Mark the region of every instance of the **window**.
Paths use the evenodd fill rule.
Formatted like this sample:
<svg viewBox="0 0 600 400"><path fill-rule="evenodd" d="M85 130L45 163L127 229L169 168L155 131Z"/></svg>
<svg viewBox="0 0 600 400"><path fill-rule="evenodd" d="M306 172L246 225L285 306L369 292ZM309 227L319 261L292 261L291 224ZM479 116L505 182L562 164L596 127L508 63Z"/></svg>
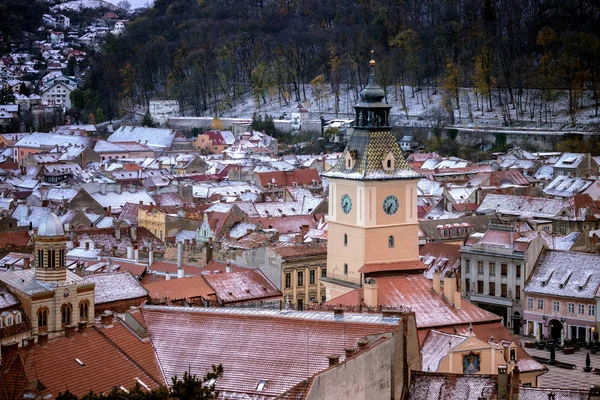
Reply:
<svg viewBox="0 0 600 400"><path fill-rule="evenodd" d="M17 324L22 322L22 318L20 313L18 311L15 315L15 319Z"/></svg>
<svg viewBox="0 0 600 400"><path fill-rule="evenodd" d="M315 271L314 269L309 271L309 284L315 284Z"/></svg>
<svg viewBox="0 0 600 400"><path fill-rule="evenodd" d="M508 268L507 264L503 263L501 265L501 276L506 276L507 274L507 266Z"/></svg>
<svg viewBox="0 0 600 400"><path fill-rule="evenodd" d="M578 313L580 314L584 314L584 305L582 304L578 304Z"/></svg>
<svg viewBox="0 0 600 400"><path fill-rule="evenodd" d="M516 361L516 349L512 348L510 350L510 360L512 361Z"/></svg>
<svg viewBox="0 0 600 400"><path fill-rule="evenodd" d="M348 265L346 262L344 265L344 275L347 275L348 273Z"/></svg>
<svg viewBox="0 0 600 400"><path fill-rule="evenodd" d="M544 307L544 300L542 299L538 299L537 304L537 309L543 309Z"/></svg>
<svg viewBox="0 0 600 400"><path fill-rule="evenodd" d="M484 282L480 280L477 283L477 293L483 294L484 290Z"/></svg>
<svg viewBox="0 0 600 400"><path fill-rule="evenodd" d="M327 269L323 267L321 269L321 278L325 278L327 275Z"/></svg>
<svg viewBox="0 0 600 400"><path fill-rule="evenodd" d="M490 262L489 265L489 273L490 277L495 276L495 270L496 264L492 262Z"/></svg>
<svg viewBox="0 0 600 400"><path fill-rule="evenodd" d="M520 278L521 276L521 270L522 266L520 265L516 265L516 278Z"/></svg>
<svg viewBox="0 0 600 400"><path fill-rule="evenodd" d="M49 250L48 253L48 267L51 268L55 268L56 266L55 260L56 261L55 255L56 257L55 250Z"/></svg>
<svg viewBox="0 0 600 400"><path fill-rule="evenodd" d="M507 297L507 285L505 284L501 284L501 297Z"/></svg>
<svg viewBox="0 0 600 400"><path fill-rule="evenodd" d="M477 261L477 268L478 274L483 275L484 264L483 261Z"/></svg>
<svg viewBox="0 0 600 400"><path fill-rule="evenodd" d="M465 279L465 292L468 293L470 292L470 279Z"/></svg>
<svg viewBox="0 0 600 400"><path fill-rule="evenodd" d="M494 282L490 282L489 285L489 295L491 296L495 296L495 284Z"/></svg>
<svg viewBox="0 0 600 400"><path fill-rule="evenodd" d="M324 303L326 302L326 295L322 295L321 298L321 302Z"/></svg>
<svg viewBox="0 0 600 400"><path fill-rule="evenodd" d="M554 302L553 300L553 311L555 312L559 312L560 310L560 302L555 300Z"/></svg>
<svg viewBox="0 0 600 400"><path fill-rule="evenodd" d="M574 303L568 303L568 313L573 314L575 309L575 307Z"/></svg>
<svg viewBox="0 0 600 400"><path fill-rule="evenodd" d="M515 291L515 299L520 299L521 289L521 287L517 285Z"/></svg>
<svg viewBox="0 0 600 400"><path fill-rule="evenodd" d="M392 168L392 164L391 160L388 159L387 162L387 168L390 169Z"/></svg>
<svg viewBox="0 0 600 400"><path fill-rule="evenodd" d="M6 324L7 326L11 326L13 324L13 320L12 316L8 316L6 320Z"/></svg>
<svg viewBox="0 0 600 400"><path fill-rule="evenodd" d="M465 272L466 274L470 274L470 259L465 259Z"/></svg>
<svg viewBox="0 0 600 400"><path fill-rule="evenodd" d="M63 304L61 307L61 322L63 326L65 325L69 325L71 324L71 320L72 308L71 304Z"/></svg>
<svg viewBox="0 0 600 400"><path fill-rule="evenodd" d="M344 234L344 240L343 238L344 244L344 246L347 246L348 242L348 238L347 234Z"/></svg>
<svg viewBox="0 0 600 400"><path fill-rule="evenodd" d="M533 298L529 297L527 300L527 306L529 309L533 309Z"/></svg>
<svg viewBox="0 0 600 400"><path fill-rule="evenodd" d="M588 305L588 316L595 316L595 306L593 305Z"/></svg>
<svg viewBox="0 0 600 400"><path fill-rule="evenodd" d="M303 311L303 303L304 305L303 299L298 299L297 302L297 311Z"/></svg>
<svg viewBox="0 0 600 400"><path fill-rule="evenodd" d="M88 319L89 303L86 301L82 301L79 306L79 310L80 318L81 321L87 321Z"/></svg>
<svg viewBox="0 0 600 400"><path fill-rule="evenodd" d="M388 241L388 247L390 248L394 248L394 236L389 236Z"/></svg>
<svg viewBox="0 0 600 400"><path fill-rule="evenodd" d="M298 270L297 275L298 286L302 286L303 284L303 272Z"/></svg>
<svg viewBox="0 0 600 400"><path fill-rule="evenodd" d="M267 378L262 380L261 379L256 388L257 391L261 391L264 390L268 382Z"/></svg>
<svg viewBox="0 0 600 400"><path fill-rule="evenodd" d="M39 268L43 268L44 266L44 254L43 250L38 250L38 266Z"/></svg>
<svg viewBox="0 0 600 400"><path fill-rule="evenodd" d="M48 328L48 310L44 308L40 308L37 313L38 319L38 332L47 332Z"/></svg>
<svg viewBox="0 0 600 400"><path fill-rule="evenodd" d="M285 286L286 288L290 288L291 286L291 273L286 273L285 276Z"/></svg>
<svg viewBox="0 0 600 400"><path fill-rule="evenodd" d="M65 250L61 249L60 251L59 249L59 268L63 268L65 265Z"/></svg>

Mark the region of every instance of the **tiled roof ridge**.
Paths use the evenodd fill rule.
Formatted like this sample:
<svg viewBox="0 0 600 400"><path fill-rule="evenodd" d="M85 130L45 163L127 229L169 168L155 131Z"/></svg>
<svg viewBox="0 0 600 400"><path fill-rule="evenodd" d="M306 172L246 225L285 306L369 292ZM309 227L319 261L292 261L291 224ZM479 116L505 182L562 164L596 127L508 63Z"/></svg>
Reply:
<svg viewBox="0 0 600 400"><path fill-rule="evenodd" d="M352 313L344 313L342 318L336 319L333 312L321 311L301 311L303 312L281 310L259 309L255 308L199 307L170 306L154 305L144 304L140 309L151 311L163 311L193 313L202 313L218 315L245 316L255 318L276 318L326 322L339 322L374 325L396 325L401 319L401 317L384 318L382 314Z"/></svg>
<svg viewBox="0 0 600 400"><path fill-rule="evenodd" d="M161 387L165 386L162 382L156 378L150 373L126 352L119 346L114 342L100 329L95 325L93 325L93 329L99 333L101 337L102 337L138 369L151 379L158 385Z"/></svg>

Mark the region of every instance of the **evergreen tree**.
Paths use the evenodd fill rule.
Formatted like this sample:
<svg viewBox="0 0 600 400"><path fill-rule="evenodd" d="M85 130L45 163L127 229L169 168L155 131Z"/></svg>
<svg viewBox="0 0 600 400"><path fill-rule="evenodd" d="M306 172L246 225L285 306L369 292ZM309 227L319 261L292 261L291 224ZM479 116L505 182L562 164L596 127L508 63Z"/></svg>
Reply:
<svg viewBox="0 0 600 400"><path fill-rule="evenodd" d="M145 127L156 127L157 125L150 114L149 111L147 111L144 116L141 122L141 125Z"/></svg>

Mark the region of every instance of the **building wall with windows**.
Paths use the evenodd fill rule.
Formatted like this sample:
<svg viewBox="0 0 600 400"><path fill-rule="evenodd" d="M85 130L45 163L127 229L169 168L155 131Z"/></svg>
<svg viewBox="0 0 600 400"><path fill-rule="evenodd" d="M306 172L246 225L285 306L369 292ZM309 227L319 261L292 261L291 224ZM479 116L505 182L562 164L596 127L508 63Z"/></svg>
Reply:
<svg viewBox="0 0 600 400"><path fill-rule="evenodd" d="M461 247L461 292L463 297L483 308L503 316L505 325L518 333L523 315L523 290L527 279L533 268L538 257L544 246L544 241L539 235L528 242L520 242L519 232L514 232L512 226L491 225L489 230L483 234L475 234L470 236L465 245Z"/></svg>
<svg viewBox="0 0 600 400"><path fill-rule="evenodd" d="M289 301L292 306L297 309L303 309L306 304L321 303L326 302L326 294L325 287L319 279L327 276L326 259L326 254L314 258L296 259L284 259L281 268L281 290L284 297L284 301Z"/></svg>

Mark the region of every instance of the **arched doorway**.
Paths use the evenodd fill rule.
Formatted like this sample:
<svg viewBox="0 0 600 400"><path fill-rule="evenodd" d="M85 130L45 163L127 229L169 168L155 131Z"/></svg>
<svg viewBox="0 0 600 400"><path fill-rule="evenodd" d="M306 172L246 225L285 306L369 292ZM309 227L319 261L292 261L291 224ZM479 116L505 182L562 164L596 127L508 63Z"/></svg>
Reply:
<svg viewBox="0 0 600 400"><path fill-rule="evenodd" d="M563 324L559 321L555 319L554 319L549 322L549 334L551 339L556 340L560 340L562 336Z"/></svg>

